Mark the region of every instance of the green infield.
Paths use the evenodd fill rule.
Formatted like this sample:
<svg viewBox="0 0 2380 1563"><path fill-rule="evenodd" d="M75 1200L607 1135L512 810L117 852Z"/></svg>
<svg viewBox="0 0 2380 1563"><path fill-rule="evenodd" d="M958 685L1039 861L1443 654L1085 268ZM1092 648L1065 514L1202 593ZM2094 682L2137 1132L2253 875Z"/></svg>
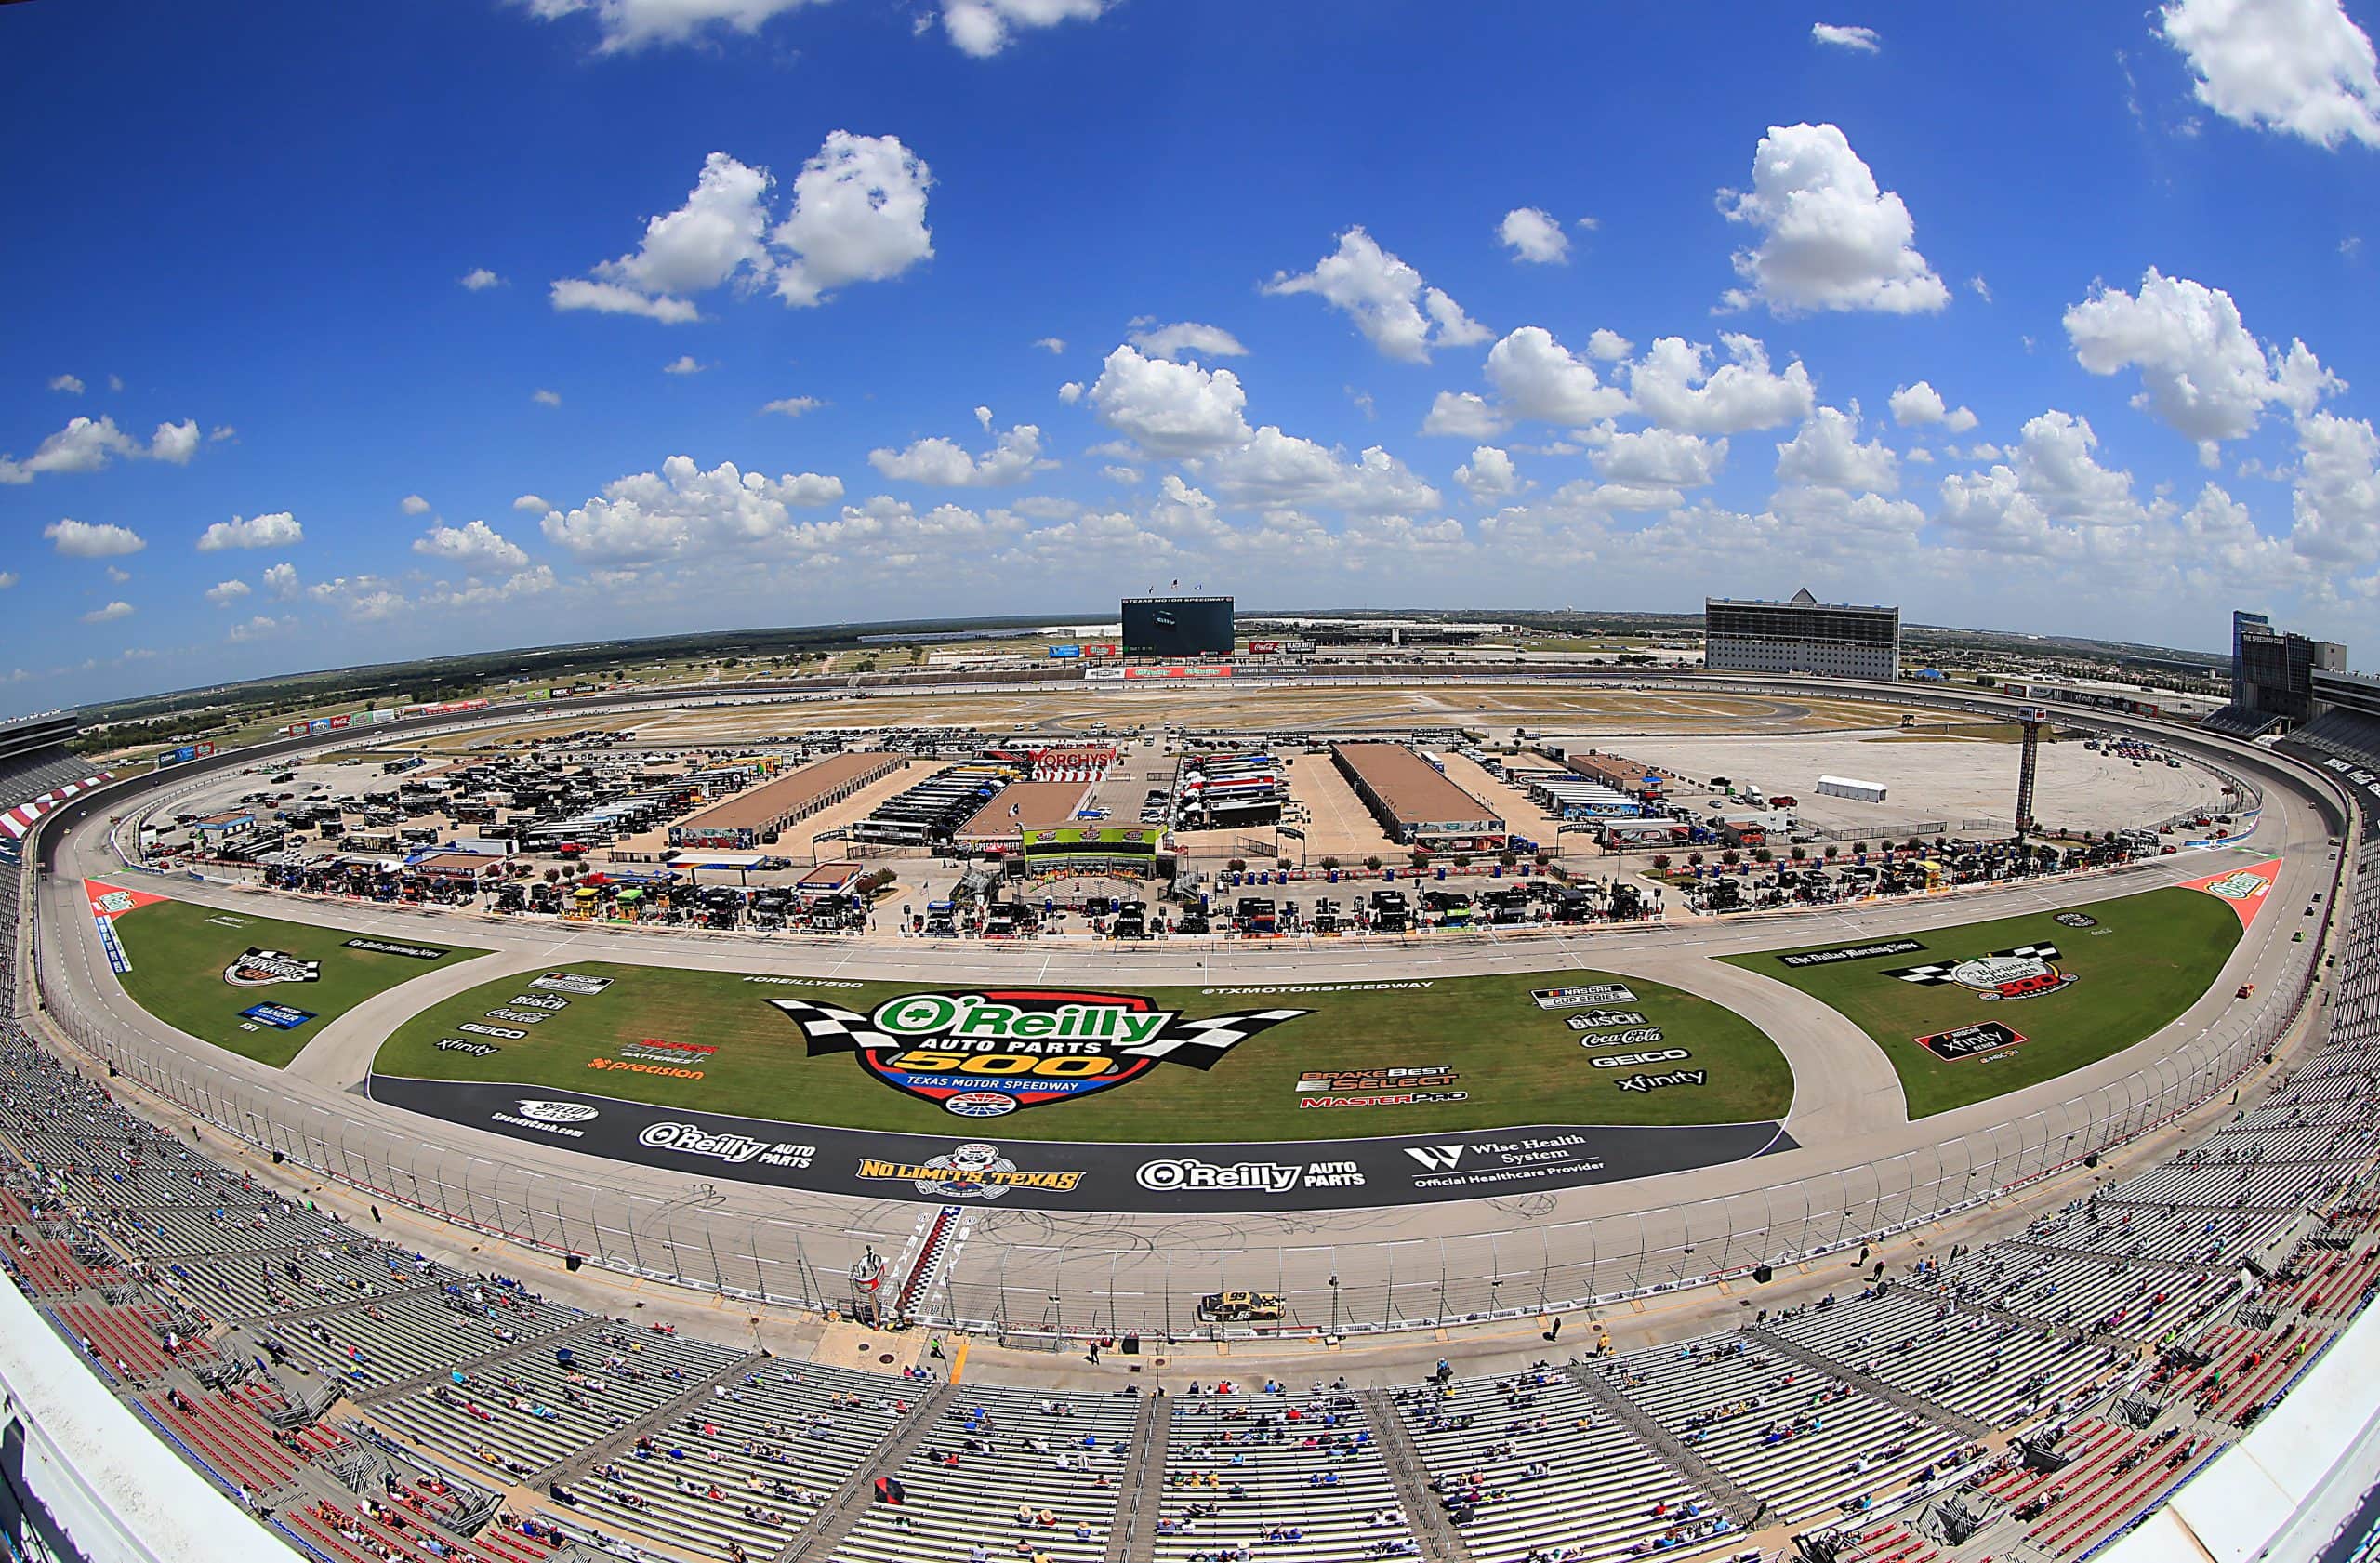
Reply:
<svg viewBox="0 0 2380 1563"><path fill-rule="evenodd" d="M1842 1013L1878 1043L1899 1074L1911 1118L1924 1118L2059 1076L2140 1041L2180 1015L2208 989L2241 935L2241 920L2226 899L2176 886L2076 907L1917 933L1723 958L1731 963L1792 985Z"/></svg>
<svg viewBox="0 0 2380 1563"><path fill-rule="evenodd" d="M988 1118L1006 1140L1243 1141L1329 1139L1538 1124L1699 1124L1781 1119L1792 1097L1790 1066L1765 1035L1728 1008L1654 982L1579 972L1343 985L1131 988L1122 993L953 988L685 971L605 963L488 983L411 1018L383 1044L375 1067L384 1075L559 1087L657 1104L826 1125L949 1134Z"/></svg>
<svg viewBox="0 0 2380 1563"><path fill-rule="evenodd" d="M174 901L152 901L115 918L116 934L132 967L119 978L127 993L147 1011L191 1035L277 1067L284 1066L325 1026L358 1004L403 982L487 952L438 942L389 935L365 935Z"/></svg>

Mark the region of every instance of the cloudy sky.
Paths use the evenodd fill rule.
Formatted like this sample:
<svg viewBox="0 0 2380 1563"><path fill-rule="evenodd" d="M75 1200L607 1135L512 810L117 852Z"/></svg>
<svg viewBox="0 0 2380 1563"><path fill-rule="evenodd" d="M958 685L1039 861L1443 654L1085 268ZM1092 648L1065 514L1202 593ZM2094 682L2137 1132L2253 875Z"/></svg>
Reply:
<svg viewBox="0 0 2380 1563"><path fill-rule="evenodd" d="M1174 580L1262 605L1697 608L1705 592L1897 602L1917 620L2219 646L2235 604L2348 641L2358 667L2380 666L2380 177L2373 0L1739 7L1723 30L1689 9L1380 0L1360 8L1160 0L459 0L396 6L61 3L0 7L0 139L12 234L0 250L0 710L401 656L696 629L998 610L1078 616Z"/></svg>

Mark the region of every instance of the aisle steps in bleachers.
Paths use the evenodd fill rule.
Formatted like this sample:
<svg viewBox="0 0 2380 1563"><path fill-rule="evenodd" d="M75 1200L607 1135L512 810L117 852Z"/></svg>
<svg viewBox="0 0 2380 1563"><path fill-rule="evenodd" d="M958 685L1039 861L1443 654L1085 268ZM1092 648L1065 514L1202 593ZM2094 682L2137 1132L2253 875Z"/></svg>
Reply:
<svg viewBox="0 0 2380 1563"><path fill-rule="evenodd" d="M1146 1538L1155 1533L1163 1497L1163 1475L1169 1451L1171 1418L1164 1414L1164 1401L1153 1399L1144 1404L1117 1487L1117 1509L1103 1563L1136 1563L1136 1556L1146 1556ZM1376 1430L1381 1424L1378 1416L1373 1417Z"/></svg>
<svg viewBox="0 0 2380 1563"><path fill-rule="evenodd" d="M1980 1439L1992 1430L1988 1424L1886 1382L1882 1376L1862 1373L1856 1368L1763 1327L1747 1327L1742 1332L1783 1356L1793 1358L1817 1371L1856 1386L1863 1393L1967 1439Z"/></svg>
<svg viewBox="0 0 2380 1563"><path fill-rule="evenodd" d="M1750 1526L1765 1505L1759 1499L1686 1445L1656 1418L1614 1386L1593 1367L1572 1366L1565 1370L1567 1376L1621 1424L1629 1428L1686 1483L1710 1498L1713 1505L1738 1526Z"/></svg>
<svg viewBox="0 0 2380 1563"><path fill-rule="evenodd" d="M1453 1563L1473 1563L1473 1555L1459 1528L1450 1523L1435 1494L1429 1489L1426 1462L1413 1439L1408 1424L1385 1392L1375 1389L1358 1396L1373 1429L1392 1483L1412 1530L1424 1543L1425 1556Z"/></svg>
<svg viewBox="0 0 2380 1563"><path fill-rule="evenodd" d="M907 1422L884 1441L872 1462L863 1462L815 1512L813 1517L779 1556L778 1563L821 1563L834 1556L868 1511L875 1499L874 1482L878 1474L897 1471L937 1428L960 1392L954 1386L945 1383L911 1407Z"/></svg>

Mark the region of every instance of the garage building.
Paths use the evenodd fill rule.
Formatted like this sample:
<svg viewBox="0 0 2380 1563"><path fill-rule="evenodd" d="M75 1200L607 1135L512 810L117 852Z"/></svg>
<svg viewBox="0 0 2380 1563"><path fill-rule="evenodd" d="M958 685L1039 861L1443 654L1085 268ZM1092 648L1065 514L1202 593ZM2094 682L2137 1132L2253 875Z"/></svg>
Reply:
<svg viewBox="0 0 2380 1563"><path fill-rule="evenodd" d="M760 844L764 834L774 832L846 799L904 765L903 756L865 751L830 757L711 806L669 828L668 841L671 847L707 847L747 852Z"/></svg>
<svg viewBox="0 0 2380 1563"><path fill-rule="evenodd" d="M1501 850L1506 843L1506 824L1482 802L1404 745L1386 743L1338 743L1331 745L1332 761L1394 841L1432 850Z"/></svg>

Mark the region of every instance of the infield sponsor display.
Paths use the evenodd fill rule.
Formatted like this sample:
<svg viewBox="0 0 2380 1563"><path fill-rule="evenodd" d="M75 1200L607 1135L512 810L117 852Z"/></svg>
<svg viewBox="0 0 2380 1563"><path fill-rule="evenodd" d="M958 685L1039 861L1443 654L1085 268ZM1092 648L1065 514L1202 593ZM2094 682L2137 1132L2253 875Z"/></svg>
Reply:
<svg viewBox="0 0 2380 1563"><path fill-rule="evenodd" d="M2069 907L1926 931L1920 937L1725 957L1728 962L1792 985L1835 1009L1871 1039L1897 1073L1912 1116L1924 1117L2057 1077L2150 1038L2190 1007L2215 981L2273 881L2253 868L2176 886ZM1965 1067L1980 1059L1993 1067Z"/></svg>
<svg viewBox="0 0 2380 1563"><path fill-rule="evenodd" d="M270 1066L284 1066L309 1041L359 1003L408 981L484 953L255 915L230 915L206 907L98 881L86 886L95 919L124 957L119 973L126 993L150 1013L192 1036ZM284 1025L287 1013L302 1013L306 1020Z"/></svg>
<svg viewBox="0 0 2380 1563"><path fill-rule="evenodd" d="M490 1004L522 988L516 976L443 1000L403 1027L381 1050L372 1089L382 1100L479 1126L547 1139L497 1099L508 1093L599 1106L587 1149L663 1166L715 1160L760 1181L847 1192L895 1192L1082 1209L1258 1210L1276 1205L1318 1208L1463 1197L1476 1186L1565 1187L1734 1159L1775 1146L1791 1083L1780 1054L1748 1021L1712 1002L1651 981L1580 984L1580 994L1626 993L1633 1010L1543 1008L1527 975L1200 988L927 988L891 983L602 965L583 974L608 986L529 1027L487 1025ZM1592 1150L1549 1159L1483 1152L1458 1178L1423 1185L1399 1147L1482 1134L1481 1146L1519 1132ZM992 1146L1020 1176L970 1177L962 1148ZM1581 1035L1567 1019L1657 1019ZM1643 1043L1682 1032L1694 1046L1647 1050ZM1693 1078L1646 1080L1690 1056ZM486 1036L495 1051L455 1046Z"/></svg>

